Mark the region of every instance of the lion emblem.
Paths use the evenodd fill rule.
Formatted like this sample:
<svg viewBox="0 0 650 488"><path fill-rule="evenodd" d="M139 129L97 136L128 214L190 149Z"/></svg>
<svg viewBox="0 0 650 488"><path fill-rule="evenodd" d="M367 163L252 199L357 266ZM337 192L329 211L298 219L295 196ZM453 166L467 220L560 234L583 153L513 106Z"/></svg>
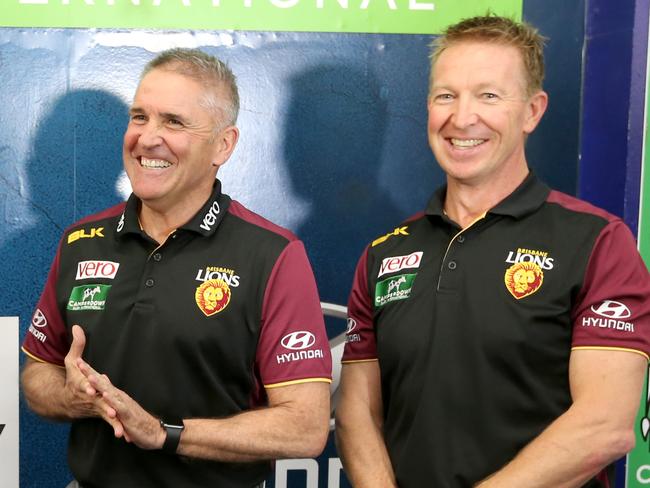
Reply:
<svg viewBox="0 0 650 488"><path fill-rule="evenodd" d="M204 282L196 289L195 298L197 305L204 314L209 317L223 310L229 303L231 295L230 289L227 283L221 279L212 279Z"/></svg>
<svg viewBox="0 0 650 488"><path fill-rule="evenodd" d="M537 264L529 262L521 262L513 265L506 270L504 278L505 284L508 290L516 299L520 299L530 295L537 291L543 283L543 273L541 269Z"/></svg>

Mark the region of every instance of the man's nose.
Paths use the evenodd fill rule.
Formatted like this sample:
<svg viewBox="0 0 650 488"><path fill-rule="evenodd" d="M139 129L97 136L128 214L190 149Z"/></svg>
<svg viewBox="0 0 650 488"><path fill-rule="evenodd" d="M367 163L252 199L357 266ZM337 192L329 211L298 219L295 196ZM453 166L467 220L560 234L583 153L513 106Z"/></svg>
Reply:
<svg viewBox="0 0 650 488"><path fill-rule="evenodd" d="M156 121L149 120L145 125L141 126L141 130L138 142L142 145L146 147L154 147L162 143L161 130L161 125L155 122Z"/></svg>
<svg viewBox="0 0 650 488"><path fill-rule="evenodd" d="M460 96L456 101L452 117L452 122L457 128L462 129L475 125L478 121L477 106L475 100L468 96Z"/></svg>

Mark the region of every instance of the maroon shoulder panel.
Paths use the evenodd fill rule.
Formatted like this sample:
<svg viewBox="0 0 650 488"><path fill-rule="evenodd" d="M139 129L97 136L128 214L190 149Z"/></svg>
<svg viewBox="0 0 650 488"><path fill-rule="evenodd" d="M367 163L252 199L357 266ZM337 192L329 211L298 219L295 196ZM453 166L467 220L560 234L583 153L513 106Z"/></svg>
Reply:
<svg viewBox="0 0 650 488"><path fill-rule="evenodd" d="M635 350L650 356L650 275L637 250L635 240L631 232L619 218L604 227L595 244L589 259L583 286L573 311L573 347L609 347Z"/></svg>
<svg viewBox="0 0 650 488"><path fill-rule="evenodd" d="M547 199L547 203L556 203L570 210L577 212L586 213L602 217L603 218L610 222L620 219L612 214L587 202L561 192L552 189Z"/></svg>
<svg viewBox="0 0 650 488"><path fill-rule="evenodd" d="M240 203L235 200L232 200L228 208L228 212L248 222L280 235L291 241L298 239L292 232L280 226L249 210Z"/></svg>
<svg viewBox="0 0 650 488"><path fill-rule="evenodd" d="M367 246L358 262L348 303L348 328L346 334L346 342L342 359L343 362L364 360L377 358L375 332L373 324L373 307L368 288L367 257L369 251Z"/></svg>
<svg viewBox="0 0 650 488"><path fill-rule="evenodd" d="M276 262L267 284L263 305L261 329L257 352L257 364L263 384L267 386L285 382L316 379L331 380L331 355L315 280L302 242L294 239L283 251Z"/></svg>

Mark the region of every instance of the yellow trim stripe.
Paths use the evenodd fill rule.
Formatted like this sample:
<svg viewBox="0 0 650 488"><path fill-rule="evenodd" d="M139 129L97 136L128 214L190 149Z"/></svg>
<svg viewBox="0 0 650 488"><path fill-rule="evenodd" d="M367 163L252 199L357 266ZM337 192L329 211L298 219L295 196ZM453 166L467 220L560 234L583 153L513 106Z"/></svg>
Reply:
<svg viewBox="0 0 650 488"><path fill-rule="evenodd" d="M34 355L27 350L23 347L21 345L21 350L28 356L32 359L38 362L47 364L51 364L58 367L63 368L65 367L55 363L51 363L40 358Z"/></svg>
<svg viewBox="0 0 650 488"><path fill-rule="evenodd" d="M367 362L376 362L379 360L376 358L372 358L374 359L370 359L352 360L342 360L341 363L344 364L360 363Z"/></svg>
<svg viewBox="0 0 650 488"><path fill-rule="evenodd" d="M576 347L573 347L572 350L612 350L630 352L635 353L641 355L646 358L646 360L650 361L650 356L644 352L635 349L627 348L616 347L598 346L580 346Z"/></svg>
<svg viewBox="0 0 650 488"><path fill-rule="evenodd" d="M333 381L328 378L306 378L308 379L295 380L278 383L266 385L263 386L267 389L270 389L292 385L313 382L321 382L330 383Z"/></svg>

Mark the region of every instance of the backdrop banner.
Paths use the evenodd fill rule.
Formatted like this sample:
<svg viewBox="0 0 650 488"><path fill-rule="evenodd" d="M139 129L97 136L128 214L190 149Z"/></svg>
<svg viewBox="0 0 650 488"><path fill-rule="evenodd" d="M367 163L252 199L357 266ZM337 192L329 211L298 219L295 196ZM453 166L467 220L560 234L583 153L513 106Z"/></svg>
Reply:
<svg viewBox="0 0 650 488"><path fill-rule="evenodd" d="M460 2L456 0L7 0L0 15L0 25L11 27L85 27L128 28L237 30L323 32L407 33L437 34L446 26L463 18L483 14L489 11L521 19L523 0L474 0L470 2Z"/></svg>

